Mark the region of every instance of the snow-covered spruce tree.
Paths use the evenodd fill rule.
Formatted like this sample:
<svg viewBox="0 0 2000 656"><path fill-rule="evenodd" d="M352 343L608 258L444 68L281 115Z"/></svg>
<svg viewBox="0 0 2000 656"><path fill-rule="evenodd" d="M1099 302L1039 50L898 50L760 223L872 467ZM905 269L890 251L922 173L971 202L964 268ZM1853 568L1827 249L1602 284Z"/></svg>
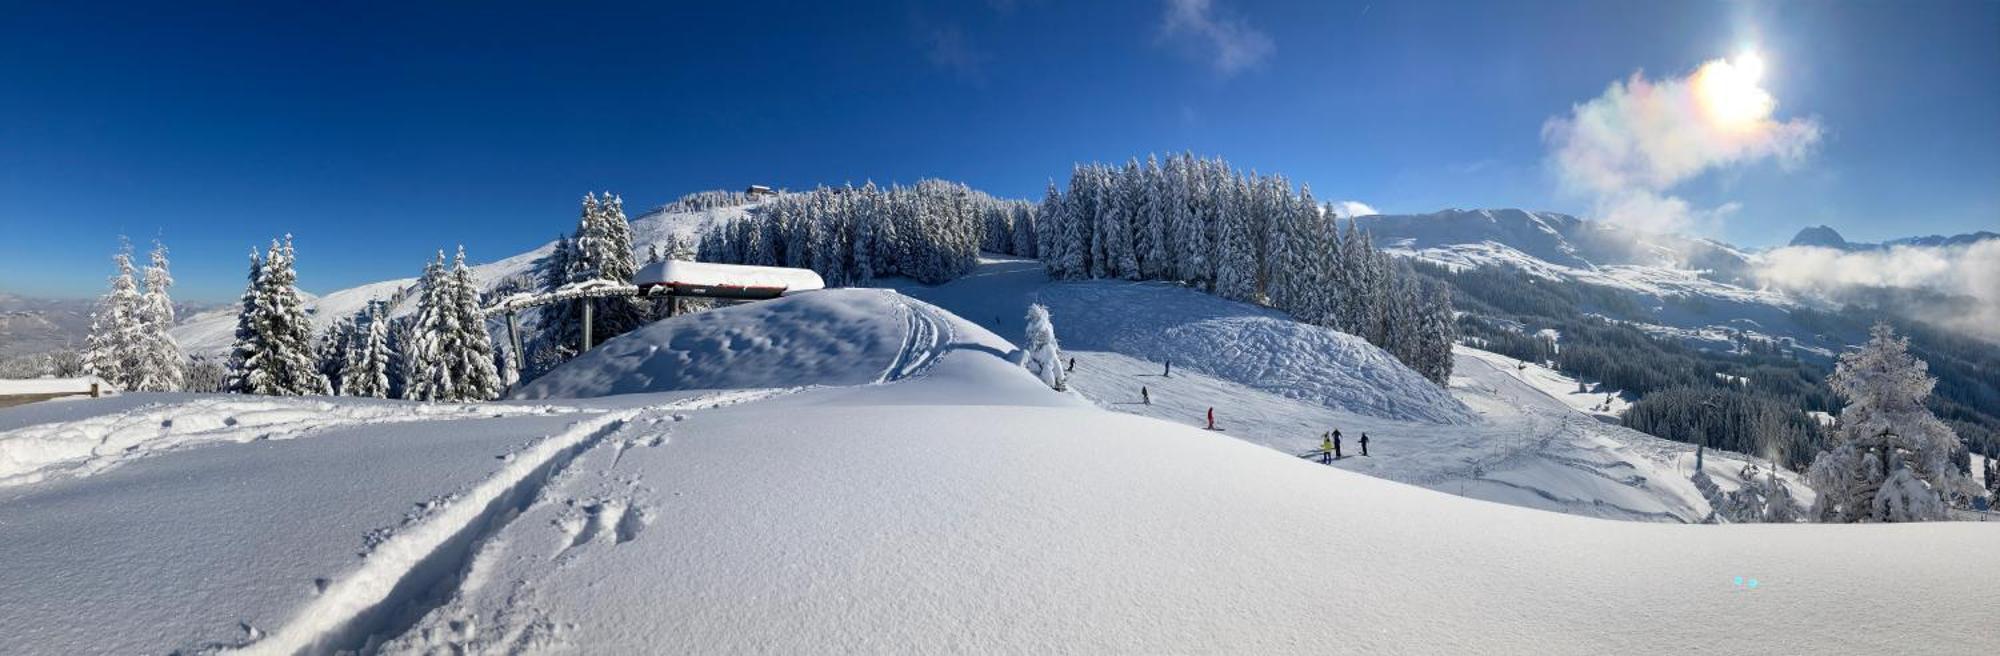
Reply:
<svg viewBox="0 0 2000 656"><path fill-rule="evenodd" d="M418 284L418 303L407 341L399 345L404 363L402 398L421 401L447 400L457 386L446 353L456 348L452 342L459 337L458 314L453 307L454 295L450 289L451 279L444 265L444 254L439 250L435 259L427 264Z"/></svg>
<svg viewBox="0 0 2000 656"><path fill-rule="evenodd" d="M259 317L262 307L259 297L263 260L256 248L252 247L249 253L249 267L245 290L240 299L232 350L225 367L225 391L250 394L252 389L264 384L251 379L261 377L260 373L251 369L247 363L259 360L263 342L257 333L261 321Z"/></svg>
<svg viewBox="0 0 2000 656"><path fill-rule="evenodd" d="M181 391L185 385L187 358L170 332L176 320L170 289L174 282L170 272L166 246L156 241L144 274L146 288L140 308L141 343L139 357L139 378L133 388L148 391Z"/></svg>
<svg viewBox="0 0 2000 656"><path fill-rule="evenodd" d="M449 400L464 401L497 399L507 386L496 369L494 348L485 326L478 283L466 263L462 245L456 254L450 280L450 305L459 334L450 342L454 349L445 353L445 362L455 370L452 379L457 383L449 396ZM621 210L615 217L623 224Z"/></svg>
<svg viewBox="0 0 2000 656"><path fill-rule="evenodd" d="M326 377L334 394L344 394L340 385L348 359L350 347L355 336L356 326L352 317L341 317L319 333L315 348L315 358L318 363L318 371Z"/></svg>
<svg viewBox="0 0 2000 656"><path fill-rule="evenodd" d="M1040 240L1039 233L1039 217L1035 206L1023 204L1016 207L1012 231L1014 255L1031 258L1039 257L1038 245Z"/></svg>
<svg viewBox="0 0 2000 656"><path fill-rule="evenodd" d="M1053 389L1059 391L1066 390L1066 376L1061 361L1061 354L1050 316L1046 307L1040 304L1031 304L1028 310L1023 350L1022 364L1027 370Z"/></svg>
<svg viewBox="0 0 2000 656"><path fill-rule="evenodd" d="M1143 237L1139 246L1142 277L1146 279L1167 279L1173 276L1175 264L1173 254L1172 229L1169 217L1169 196L1164 189L1165 178L1156 156L1149 155L1138 180L1134 181L1135 210Z"/></svg>
<svg viewBox="0 0 2000 656"><path fill-rule="evenodd" d="M1255 283L1256 265L1247 214L1241 208L1242 196L1237 185L1226 185L1218 194L1219 207L1216 211L1218 222L1217 233L1220 239L1216 248L1215 293L1223 298L1245 302L1252 302L1256 293Z"/></svg>
<svg viewBox="0 0 2000 656"><path fill-rule="evenodd" d="M342 368L342 377L339 385L340 393L351 396L377 398L387 398L390 390L389 374L392 357L390 351L387 312L381 303L372 301L355 322L354 340L347 352L347 360Z"/></svg>
<svg viewBox="0 0 2000 656"><path fill-rule="evenodd" d="M1907 338L1898 338L1887 324L1879 324L1872 329L1870 341L1858 351L1843 354L1827 383L1849 403L1841 412L1828 449L1817 456L1808 471L1808 483L1819 493L1810 515L1821 522L1918 521L1944 519L1947 501L1968 499L1977 492L1970 480L1948 462L1958 439L1955 433L1923 405L1937 380L1927 374L1927 365L1907 352Z"/></svg>
<svg viewBox="0 0 2000 656"><path fill-rule="evenodd" d="M88 372L121 389L136 389L135 383L143 377L140 370L144 364L141 355L144 343L143 300L135 280L130 243L123 243L113 257L117 272L109 278L110 288L100 300L93 315L91 332L86 340L85 363Z"/></svg>
<svg viewBox="0 0 2000 656"><path fill-rule="evenodd" d="M324 395L330 393L330 383L320 372L314 353L313 329L296 286L295 254L289 234L281 242L274 240L267 251L244 312L248 319L239 316L239 326L248 326L247 335L240 333L236 352L243 355L234 378L241 383L238 392L269 395Z"/></svg>

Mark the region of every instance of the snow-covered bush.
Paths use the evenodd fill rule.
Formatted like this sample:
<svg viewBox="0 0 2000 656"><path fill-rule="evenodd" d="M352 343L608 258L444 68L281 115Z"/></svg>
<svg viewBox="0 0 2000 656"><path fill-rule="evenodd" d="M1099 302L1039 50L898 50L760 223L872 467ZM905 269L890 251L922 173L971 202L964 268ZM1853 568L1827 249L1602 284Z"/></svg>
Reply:
<svg viewBox="0 0 2000 656"><path fill-rule="evenodd" d="M1048 309L1040 304L1031 304L1027 313L1027 322L1023 345L1022 366L1054 390L1061 391L1066 388L1065 373L1061 361L1060 350Z"/></svg>

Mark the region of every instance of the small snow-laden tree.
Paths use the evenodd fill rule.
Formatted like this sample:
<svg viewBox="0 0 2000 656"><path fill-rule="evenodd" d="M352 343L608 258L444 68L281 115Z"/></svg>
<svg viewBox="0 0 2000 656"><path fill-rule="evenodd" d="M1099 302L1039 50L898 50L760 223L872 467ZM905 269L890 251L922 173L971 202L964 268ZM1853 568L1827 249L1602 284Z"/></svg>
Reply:
<svg viewBox="0 0 2000 656"><path fill-rule="evenodd" d="M226 361L219 358L206 356L196 356L189 359L182 391L200 393L220 393L229 391L229 369Z"/></svg>
<svg viewBox="0 0 2000 656"><path fill-rule="evenodd" d="M445 269L443 252L439 250L434 261L428 262L419 283L418 303L407 341L399 345L404 361L404 399L421 401L447 400L456 387L447 354L457 348L453 342L460 337L450 275Z"/></svg>
<svg viewBox="0 0 2000 656"><path fill-rule="evenodd" d="M262 322L259 316L263 310L259 297L263 264L262 258L256 248L252 247L249 254L250 263L245 291L240 299L232 349L226 368L227 381L225 387L227 391L239 393L253 393L252 389L260 389L266 384L260 380L264 373L250 364L262 359L263 339L259 332Z"/></svg>
<svg viewBox="0 0 2000 656"><path fill-rule="evenodd" d="M1904 522L1933 521L1947 518L1947 508L1942 497L1927 483L1915 475L1910 467L1902 460L1895 460L1890 474L1883 482L1873 500L1872 516L1882 522Z"/></svg>
<svg viewBox="0 0 2000 656"><path fill-rule="evenodd" d="M1908 353L1907 338L1898 338L1887 324L1879 324L1872 329L1870 341L1859 350L1842 355L1827 383L1849 403L1841 412L1830 441L1833 446L1816 457L1808 472L1808 482L1818 493L1812 515L1821 522L1916 521L1944 519L1948 501L1968 500L1977 492L1970 479L1950 464L1950 454L1958 443L1957 435L1923 404L1937 380L1927 374L1927 364Z"/></svg>
<svg viewBox="0 0 2000 656"><path fill-rule="evenodd" d="M449 344L452 350L446 353L447 364L454 370L451 379L457 384L447 393L450 401L478 401L498 398L507 386L496 369L494 348L485 326L480 293L475 277L466 263L464 250L461 245L455 257L449 285L450 307L458 334Z"/></svg>
<svg viewBox="0 0 2000 656"><path fill-rule="evenodd" d="M288 233L281 243L274 240L267 252L262 273L259 277L260 288L258 298L262 306L258 316L264 346L258 366L266 372L266 387L253 393L277 395L326 395L331 393L330 382L320 373L314 353L314 332L311 318L306 311L296 283L295 256L292 238Z"/></svg>
<svg viewBox="0 0 2000 656"><path fill-rule="evenodd" d="M139 346L137 376L132 388L145 391L179 391L184 387L187 358L170 332L175 323L175 312L169 291L173 283L165 245L156 241L144 273L145 289L139 309L140 342Z"/></svg>
<svg viewBox="0 0 2000 656"><path fill-rule="evenodd" d="M121 248L112 256L117 270L109 279L110 289L100 300L93 316L91 332L86 341L86 364L88 372L121 389L139 389L138 384L145 378L143 353L146 343L144 319L144 301L135 279L130 245L121 241Z"/></svg>
<svg viewBox="0 0 2000 656"><path fill-rule="evenodd" d="M1061 361L1061 353L1050 316L1046 307L1040 304L1031 304L1027 313L1027 324L1024 338L1022 364L1028 371L1054 390L1061 391L1066 389L1066 376Z"/></svg>
<svg viewBox="0 0 2000 656"><path fill-rule="evenodd" d="M349 356L350 347L355 337L356 325L351 317L341 317L319 333L315 348L315 356L320 373L327 378L334 394L344 394L340 385Z"/></svg>
<svg viewBox="0 0 2000 656"><path fill-rule="evenodd" d="M389 323L386 310L381 302L371 302L355 323L354 339L347 353L347 360L342 368L342 376L339 386L341 394L358 397L388 398L390 390L390 369L392 358L389 341Z"/></svg>

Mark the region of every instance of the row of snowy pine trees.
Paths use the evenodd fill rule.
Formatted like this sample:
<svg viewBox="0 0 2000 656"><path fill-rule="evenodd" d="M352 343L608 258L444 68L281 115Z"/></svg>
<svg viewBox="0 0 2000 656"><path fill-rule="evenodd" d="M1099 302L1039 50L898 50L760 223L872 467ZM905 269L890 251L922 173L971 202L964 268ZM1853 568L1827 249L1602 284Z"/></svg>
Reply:
<svg viewBox="0 0 2000 656"><path fill-rule="evenodd" d="M297 285L292 242L289 234L282 242L274 240L262 255L253 249L248 283L241 301L226 390L239 393L286 396L339 394L351 396L436 401L473 401L497 398L508 386L503 359L496 350L485 327L480 290L461 249L449 270L442 252L427 267L415 290L418 308L413 316L391 321L386 303L375 302L356 316L342 318L317 336Z"/></svg>
<svg viewBox="0 0 2000 656"><path fill-rule="evenodd" d="M831 286L860 285L879 277L904 276L928 283L945 282L974 269L980 249L1000 246L992 226L1010 223L1032 212L1023 202L1000 200L959 183L925 179L912 186L878 187L871 182L861 187L822 188L781 195L752 209L750 218L716 226L702 235L696 254L701 261L813 269Z"/></svg>
<svg viewBox="0 0 2000 656"><path fill-rule="evenodd" d="M1455 320L1447 287L1416 275L1407 265L1372 247L1369 235L1349 220L1343 237L1334 209L1317 202L1306 185L1295 190L1285 178L1235 171L1226 161L1183 154L1115 167L1096 164L1075 166L1065 191L1052 182L1029 227L1015 223L995 232L1032 233L1035 251L1055 279L1107 278L1180 281L1232 300L1265 305L1288 312L1299 320L1360 336L1381 347L1430 380L1443 386L1451 373Z"/></svg>
<svg viewBox="0 0 2000 656"><path fill-rule="evenodd" d="M84 370L121 389L143 391L180 391L184 387L188 360L168 330L175 324L175 312L170 295L172 283L166 247L156 242L143 276L143 292L137 282L129 244L123 246L114 256L116 271L110 279L110 289L101 299L94 313L84 352Z"/></svg>

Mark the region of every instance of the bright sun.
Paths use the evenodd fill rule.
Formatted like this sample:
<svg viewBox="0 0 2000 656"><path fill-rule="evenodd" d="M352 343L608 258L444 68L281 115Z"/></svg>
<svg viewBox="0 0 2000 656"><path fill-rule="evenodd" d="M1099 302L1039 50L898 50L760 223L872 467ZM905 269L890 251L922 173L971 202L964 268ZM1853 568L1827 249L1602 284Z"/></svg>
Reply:
<svg viewBox="0 0 2000 656"><path fill-rule="evenodd" d="M1695 83L1696 95L1708 115L1719 125L1726 128L1747 127L1769 116L1775 105L1773 98L1759 86L1766 67L1762 57L1753 50L1740 55L1733 60L1718 60L1707 63L1697 73Z"/></svg>

